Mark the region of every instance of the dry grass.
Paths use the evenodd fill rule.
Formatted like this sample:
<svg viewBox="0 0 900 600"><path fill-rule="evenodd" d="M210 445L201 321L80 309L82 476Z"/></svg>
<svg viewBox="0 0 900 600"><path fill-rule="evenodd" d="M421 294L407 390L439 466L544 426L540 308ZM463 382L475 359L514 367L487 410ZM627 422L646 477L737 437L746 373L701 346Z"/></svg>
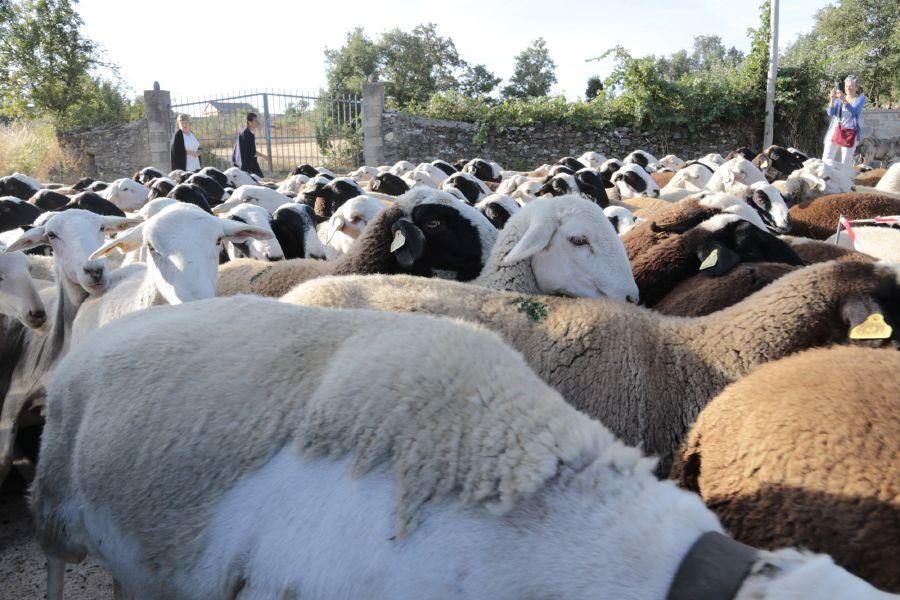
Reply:
<svg viewBox="0 0 900 600"><path fill-rule="evenodd" d="M14 172L20 172L40 180L47 180L64 177L77 170L77 166L72 159L66 156L58 144L52 124L42 121L17 121L7 125L0 125L0 175L8 175Z"/></svg>

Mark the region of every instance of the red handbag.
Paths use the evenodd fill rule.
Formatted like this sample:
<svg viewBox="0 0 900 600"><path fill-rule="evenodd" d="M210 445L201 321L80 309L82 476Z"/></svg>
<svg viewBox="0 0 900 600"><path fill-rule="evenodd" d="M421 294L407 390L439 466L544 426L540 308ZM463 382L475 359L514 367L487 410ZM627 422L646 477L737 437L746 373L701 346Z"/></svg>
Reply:
<svg viewBox="0 0 900 600"><path fill-rule="evenodd" d="M831 139L831 142L836 145L843 147L850 148L854 147L857 131L854 129L843 127L840 123L843 107L840 106L839 121Z"/></svg>

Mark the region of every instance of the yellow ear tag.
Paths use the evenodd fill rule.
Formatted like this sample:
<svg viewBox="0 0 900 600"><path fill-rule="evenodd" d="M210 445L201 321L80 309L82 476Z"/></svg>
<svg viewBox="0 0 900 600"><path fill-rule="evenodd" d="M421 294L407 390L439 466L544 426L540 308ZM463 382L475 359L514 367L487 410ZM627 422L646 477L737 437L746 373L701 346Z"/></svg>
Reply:
<svg viewBox="0 0 900 600"><path fill-rule="evenodd" d="M885 323L883 315L879 313L873 313L861 324L851 329L849 337L854 340L865 340L886 339L890 337L892 333L892 327Z"/></svg>
<svg viewBox="0 0 900 600"><path fill-rule="evenodd" d="M766 160L760 162L760 166L764 169L768 167L768 161L764 161Z"/></svg>
<svg viewBox="0 0 900 600"><path fill-rule="evenodd" d="M406 241L406 239L402 232L403 231L399 229L395 232L393 240L390 246L390 252L392 253L401 248L402 248Z"/></svg>
<svg viewBox="0 0 900 600"><path fill-rule="evenodd" d="M718 260L718 249L714 249L700 265L699 270L704 270L712 267L716 265Z"/></svg>

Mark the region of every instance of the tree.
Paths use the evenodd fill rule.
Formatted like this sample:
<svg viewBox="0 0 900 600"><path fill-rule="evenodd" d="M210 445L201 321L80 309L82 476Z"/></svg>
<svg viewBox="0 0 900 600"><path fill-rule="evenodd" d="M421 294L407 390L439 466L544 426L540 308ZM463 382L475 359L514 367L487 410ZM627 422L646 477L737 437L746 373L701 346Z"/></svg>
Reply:
<svg viewBox="0 0 900 600"><path fill-rule="evenodd" d="M599 76L593 75L588 80L585 95L588 101L592 100L598 96L603 92L604 88L602 80Z"/></svg>
<svg viewBox="0 0 900 600"><path fill-rule="evenodd" d="M838 0L836 5L827 6L818 12L813 28L809 33L800 36L785 52L783 64L796 67L810 65L824 73L825 79L822 83L823 93L837 79L841 80L849 74L855 74L861 77L861 91L875 101L890 102L900 90L900 15L896 0Z"/></svg>
<svg viewBox="0 0 900 600"><path fill-rule="evenodd" d="M381 58L381 72L385 81L385 92L395 99L400 106L416 101L426 102L434 93L456 89L460 86L456 74L466 65L459 56L452 40L438 35L435 23L430 23L425 25L419 25L409 33L396 29L386 32L378 44Z"/></svg>
<svg viewBox="0 0 900 600"><path fill-rule="evenodd" d="M325 53L328 91L331 95L360 94L362 90L362 85L370 74L377 75L379 71L380 51L378 45L366 37L362 28L358 27L347 33L344 45L338 49L326 49Z"/></svg>
<svg viewBox="0 0 900 600"><path fill-rule="evenodd" d="M81 34L82 20L74 8L75 0L25 0L18 2L0 0L0 110L6 117L49 116L60 127L88 127L101 124L116 124L139 118L143 111L143 103L128 101L117 78L114 67L102 60L99 45ZM115 77L112 81L95 75L101 67L110 70Z"/></svg>
<svg viewBox="0 0 900 600"><path fill-rule="evenodd" d="M556 65L549 55L549 51L543 38L539 38L531 43L523 52L516 56L514 72L508 85L503 88L503 96L507 98L523 98L547 96L552 85L557 82L555 71Z"/></svg>
<svg viewBox="0 0 900 600"><path fill-rule="evenodd" d="M495 75L487 69L485 65L480 64L473 66L468 66L465 73L460 79L459 86L459 90L464 96L472 98L484 98L489 96L497 87L501 83L501 78Z"/></svg>

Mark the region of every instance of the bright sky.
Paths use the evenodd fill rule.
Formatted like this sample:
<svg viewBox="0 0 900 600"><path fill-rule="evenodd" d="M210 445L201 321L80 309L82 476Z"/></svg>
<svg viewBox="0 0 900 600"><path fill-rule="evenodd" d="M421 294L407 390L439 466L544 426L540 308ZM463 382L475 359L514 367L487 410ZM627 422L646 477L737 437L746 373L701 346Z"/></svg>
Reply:
<svg viewBox="0 0 900 600"><path fill-rule="evenodd" d="M324 48L340 48L349 29L361 25L372 40L381 32L396 27L409 31L419 23L436 22L440 34L452 38L462 58L472 64L482 63L505 80L512 74L514 59L534 38L543 37L557 66L557 82L552 91L573 99L583 97L587 79L594 74L606 77L611 64L584 61L620 43L634 55L668 55L682 48L690 50L695 35L720 35L726 47L735 46L746 53L750 49L746 30L758 23L759 6L756 0L683 0L674 3L647 0L601 1L568 0L559 5L531 0L517 4L466 0L441 3L400 0L367 1L343 0L334 5L268 0L232 3L190 0L82 0L78 6L85 23L85 33L105 47L109 59L119 64L123 78L136 92L150 88L155 79L177 99L261 88L314 92L325 83ZM780 48L811 28L815 13L829 0L782 0L780 4Z"/></svg>

